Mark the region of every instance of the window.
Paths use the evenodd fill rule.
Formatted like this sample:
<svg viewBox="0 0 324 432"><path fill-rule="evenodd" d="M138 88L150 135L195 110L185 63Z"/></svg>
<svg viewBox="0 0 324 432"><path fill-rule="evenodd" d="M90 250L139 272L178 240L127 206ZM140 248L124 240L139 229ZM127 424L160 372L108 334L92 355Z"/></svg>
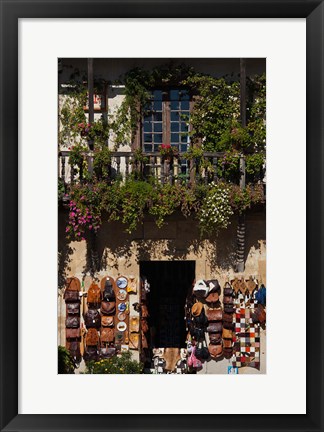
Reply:
<svg viewBox="0 0 324 432"><path fill-rule="evenodd" d="M161 89L154 89L151 94L151 99L145 108L144 112L142 132L142 145L145 152L159 152L159 146L163 143L170 144L181 152L187 151L189 141L189 137L188 133L189 129L190 101L190 96L188 90L180 88L172 88L167 90Z"/></svg>

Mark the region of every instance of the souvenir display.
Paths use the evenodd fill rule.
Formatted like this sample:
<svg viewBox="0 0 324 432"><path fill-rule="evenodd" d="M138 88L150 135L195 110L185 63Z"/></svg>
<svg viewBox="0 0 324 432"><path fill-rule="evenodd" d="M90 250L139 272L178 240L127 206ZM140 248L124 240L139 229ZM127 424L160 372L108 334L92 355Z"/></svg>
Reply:
<svg viewBox="0 0 324 432"><path fill-rule="evenodd" d="M127 315L125 315L127 314L123 312L119 312L117 316L118 318L118 320L123 321L125 321Z"/></svg>
<svg viewBox="0 0 324 432"><path fill-rule="evenodd" d="M117 299L121 301L123 301L127 298L127 294L126 290L122 289L120 289L117 293Z"/></svg>
<svg viewBox="0 0 324 432"><path fill-rule="evenodd" d="M102 314L109 315L114 315L116 310L116 303L114 302L102 301L100 310Z"/></svg>
<svg viewBox="0 0 324 432"><path fill-rule="evenodd" d="M137 292L137 280L134 275L130 275L128 279L127 292L130 294L136 294Z"/></svg>
<svg viewBox="0 0 324 432"><path fill-rule="evenodd" d="M121 321L117 324L117 330L121 332L124 332L127 328L127 326L125 322Z"/></svg>
<svg viewBox="0 0 324 432"><path fill-rule="evenodd" d="M97 305L99 306L101 301L101 293L100 289L98 285L94 283L92 283L89 288L87 294L87 300L88 304Z"/></svg>
<svg viewBox="0 0 324 432"><path fill-rule="evenodd" d="M119 303L118 306L118 310L121 312L125 312L126 310L126 304L124 303Z"/></svg>
<svg viewBox="0 0 324 432"><path fill-rule="evenodd" d="M114 327L114 317L112 316L101 316L101 326L104 327Z"/></svg>

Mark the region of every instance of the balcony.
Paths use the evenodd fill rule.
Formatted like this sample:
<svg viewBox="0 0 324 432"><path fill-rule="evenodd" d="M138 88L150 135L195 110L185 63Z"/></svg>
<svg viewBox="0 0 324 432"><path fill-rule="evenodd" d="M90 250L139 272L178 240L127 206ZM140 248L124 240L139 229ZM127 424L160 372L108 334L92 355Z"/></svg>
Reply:
<svg viewBox="0 0 324 432"><path fill-rule="evenodd" d="M195 184L207 184L224 180L225 178L220 170L219 163L219 159L223 157L225 153L219 152L205 152L202 158L191 159L189 160L184 158L184 154L180 153L178 158L171 160L163 159L160 154L154 153L144 153L145 161L139 161L136 156L136 152L111 152L111 163L106 167L105 172L99 173L99 177L105 178L109 181L114 179L125 180L130 176L134 175L141 179L148 179L152 177L162 184L168 183L172 184L176 183L187 184L189 188ZM84 177L84 171L88 171L91 164L91 153L84 154L85 163L80 173L69 165L69 151L60 151L58 165L59 178L67 185L72 184L78 181L82 181ZM240 162L240 168L235 176L235 183L239 184L241 179L245 177L245 170L244 157L242 156Z"/></svg>

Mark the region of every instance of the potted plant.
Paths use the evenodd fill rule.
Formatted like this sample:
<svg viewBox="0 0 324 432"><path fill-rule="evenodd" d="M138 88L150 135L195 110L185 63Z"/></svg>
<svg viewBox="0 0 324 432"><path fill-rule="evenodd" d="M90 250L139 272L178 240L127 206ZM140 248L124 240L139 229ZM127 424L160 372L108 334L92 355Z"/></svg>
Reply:
<svg viewBox="0 0 324 432"><path fill-rule="evenodd" d="M173 158L179 156L179 152L177 148L175 147L173 147L169 144L161 144L159 147L159 151L161 155L163 161L167 161L169 162L173 161Z"/></svg>

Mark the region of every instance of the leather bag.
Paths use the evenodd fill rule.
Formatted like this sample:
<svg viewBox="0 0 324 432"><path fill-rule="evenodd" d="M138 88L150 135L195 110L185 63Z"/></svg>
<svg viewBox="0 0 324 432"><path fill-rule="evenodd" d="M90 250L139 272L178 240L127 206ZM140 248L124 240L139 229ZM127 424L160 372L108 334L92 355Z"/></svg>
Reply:
<svg viewBox="0 0 324 432"><path fill-rule="evenodd" d="M73 291L77 291L78 293L81 289L81 285L79 279L75 277L69 277L71 278L67 278L66 283L66 290Z"/></svg>
<svg viewBox="0 0 324 432"><path fill-rule="evenodd" d="M264 324L266 321L266 312L264 308L261 304L258 304L257 308L256 308L254 313L251 315L253 323L257 323Z"/></svg>
<svg viewBox="0 0 324 432"><path fill-rule="evenodd" d="M223 321L226 322L232 323L233 321L233 314L229 314L225 313L223 315Z"/></svg>
<svg viewBox="0 0 324 432"><path fill-rule="evenodd" d="M203 360L207 360L209 357L209 351L206 344L205 340L198 342L196 349L195 354L197 358Z"/></svg>
<svg viewBox="0 0 324 432"><path fill-rule="evenodd" d="M224 295L223 300L224 305L227 304L233 304L233 297L231 296L225 296Z"/></svg>
<svg viewBox="0 0 324 432"><path fill-rule="evenodd" d="M208 322L222 321L223 317L223 314L222 309L208 309L207 312L207 316Z"/></svg>
<svg viewBox="0 0 324 432"><path fill-rule="evenodd" d="M63 297L66 303L75 303L79 301L79 291L65 290L64 295Z"/></svg>
<svg viewBox="0 0 324 432"><path fill-rule="evenodd" d="M87 346L85 349L84 355L84 359L86 362L89 361L98 361L99 357L98 348L95 346Z"/></svg>
<svg viewBox="0 0 324 432"><path fill-rule="evenodd" d="M223 339L223 344L224 348L232 348L232 339Z"/></svg>
<svg viewBox="0 0 324 432"><path fill-rule="evenodd" d="M66 328L66 339L73 339L80 338L81 336L81 329L79 328Z"/></svg>
<svg viewBox="0 0 324 432"><path fill-rule="evenodd" d="M100 337L101 343L109 343L114 341L114 329L109 327L104 327L106 328L102 328Z"/></svg>
<svg viewBox="0 0 324 432"><path fill-rule="evenodd" d="M112 316L101 316L101 326L104 327L114 327L114 317Z"/></svg>
<svg viewBox="0 0 324 432"><path fill-rule="evenodd" d="M101 313L107 315L111 315L115 314L116 310L116 304L117 303L113 302L102 301L101 304Z"/></svg>
<svg viewBox="0 0 324 432"><path fill-rule="evenodd" d="M99 342L99 338L98 331L94 328L89 328L86 334L86 345L89 346L97 346Z"/></svg>
<svg viewBox="0 0 324 432"><path fill-rule="evenodd" d="M224 287L224 296L228 296L232 297L233 296L234 290L233 291L232 287L228 286L230 287Z"/></svg>
<svg viewBox="0 0 324 432"><path fill-rule="evenodd" d="M223 349L222 344L217 345L209 344L208 346L208 350L212 358L218 358L222 356L223 354Z"/></svg>
<svg viewBox="0 0 324 432"><path fill-rule="evenodd" d="M209 333L209 336L210 344L216 345L221 343L222 341L222 337L221 333Z"/></svg>
<svg viewBox="0 0 324 432"><path fill-rule="evenodd" d="M141 322L141 329L143 333L147 333L149 329L148 323L146 319L145 318L143 319L142 317Z"/></svg>
<svg viewBox="0 0 324 432"><path fill-rule="evenodd" d="M99 328L101 323L101 318L99 313L97 309L90 309L85 313L84 317L84 321L87 328Z"/></svg>
<svg viewBox="0 0 324 432"><path fill-rule="evenodd" d="M191 326L190 330L190 334L194 340L195 339L197 341L205 337L205 330L201 328L193 326Z"/></svg>
<svg viewBox="0 0 324 432"><path fill-rule="evenodd" d="M207 328L207 332L210 333L221 333L223 329L223 326L221 322L210 322Z"/></svg>
<svg viewBox="0 0 324 432"><path fill-rule="evenodd" d="M100 289L98 285L94 283L92 283L89 288L88 290L87 297L87 302L90 304L100 304L101 300L101 293Z"/></svg>
<svg viewBox="0 0 324 432"><path fill-rule="evenodd" d="M225 348L224 347L223 352L225 359L230 359L232 357L233 353L233 348Z"/></svg>
<svg viewBox="0 0 324 432"><path fill-rule="evenodd" d="M224 312L230 314L234 313L235 311L235 310L234 306L229 304L230 305L224 304Z"/></svg>
<svg viewBox="0 0 324 432"><path fill-rule="evenodd" d="M107 347L105 346L100 348L100 357L104 359L107 359L113 357L116 353L116 348L114 347Z"/></svg>
<svg viewBox="0 0 324 432"><path fill-rule="evenodd" d="M77 341L73 341L69 343L69 346L68 351L69 351L72 358L75 363L80 363L82 359L80 349L80 343Z"/></svg>
<svg viewBox="0 0 324 432"><path fill-rule="evenodd" d="M116 298L112 281L109 278L105 280L105 282L103 292L103 300L106 301L115 301Z"/></svg>
<svg viewBox="0 0 324 432"><path fill-rule="evenodd" d="M68 316L66 319L66 328L79 328L80 326L80 318L77 316Z"/></svg>
<svg viewBox="0 0 324 432"><path fill-rule="evenodd" d="M145 318L149 317L149 314L147 306L144 304L142 304L141 307L141 315L144 319Z"/></svg>
<svg viewBox="0 0 324 432"><path fill-rule="evenodd" d="M233 331L235 328L235 323L233 322L223 321L223 327L226 329Z"/></svg>
<svg viewBox="0 0 324 432"><path fill-rule="evenodd" d="M224 337L222 338L231 339L232 341L233 333L231 330L225 328L224 327L222 335Z"/></svg>
<svg viewBox="0 0 324 432"><path fill-rule="evenodd" d="M67 303L66 308L67 306L67 314L70 315L79 315L80 313L80 302L75 302L77 303Z"/></svg>

